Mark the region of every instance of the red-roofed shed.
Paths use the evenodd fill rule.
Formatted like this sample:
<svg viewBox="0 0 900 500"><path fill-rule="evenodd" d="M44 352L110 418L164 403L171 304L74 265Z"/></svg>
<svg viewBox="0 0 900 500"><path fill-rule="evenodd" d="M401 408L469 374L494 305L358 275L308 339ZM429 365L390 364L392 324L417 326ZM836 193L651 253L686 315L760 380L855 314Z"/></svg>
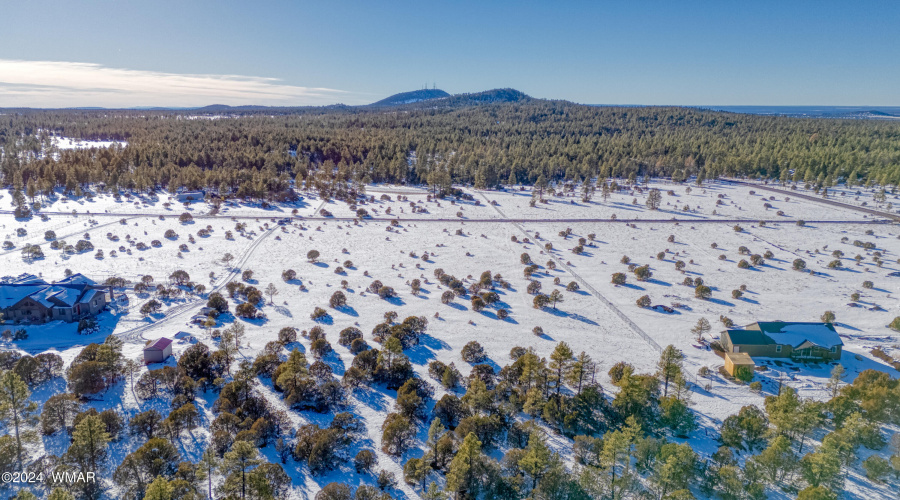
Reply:
<svg viewBox="0 0 900 500"><path fill-rule="evenodd" d="M172 354L172 340L166 337L162 337L154 341L143 349L144 362L148 364L165 361Z"/></svg>

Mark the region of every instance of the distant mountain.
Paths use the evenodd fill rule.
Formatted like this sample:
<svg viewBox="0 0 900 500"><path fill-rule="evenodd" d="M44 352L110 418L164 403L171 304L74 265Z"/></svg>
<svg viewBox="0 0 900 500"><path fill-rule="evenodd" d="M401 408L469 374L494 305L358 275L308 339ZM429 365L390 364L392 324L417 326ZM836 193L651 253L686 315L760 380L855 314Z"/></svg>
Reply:
<svg viewBox="0 0 900 500"><path fill-rule="evenodd" d="M413 91L398 93L386 98L371 104L370 106L392 106L416 103L422 101L440 98L450 97L450 94L440 89L423 89Z"/></svg>
<svg viewBox="0 0 900 500"><path fill-rule="evenodd" d="M409 92L399 93L370 105L372 107L385 107L389 106L413 108L430 107L460 107L498 103L531 101L531 97L524 93L514 89L505 88L473 93L467 93L451 95L439 89L427 89Z"/></svg>

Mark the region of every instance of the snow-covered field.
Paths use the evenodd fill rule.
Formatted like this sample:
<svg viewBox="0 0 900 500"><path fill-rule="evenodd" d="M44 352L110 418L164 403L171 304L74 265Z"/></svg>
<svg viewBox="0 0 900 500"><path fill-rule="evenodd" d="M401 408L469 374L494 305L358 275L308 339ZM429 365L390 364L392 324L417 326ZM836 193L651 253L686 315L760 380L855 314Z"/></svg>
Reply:
<svg viewBox="0 0 900 500"><path fill-rule="evenodd" d="M724 360L709 349L699 348L690 328L704 317L713 325L711 340L722 330L721 315L741 326L756 321L817 321L826 310L833 311L845 346L842 361L849 382L863 369L874 368L897 375L896 370L868 354L876 345L900 358L900 335L887 327L899 310L900 278L888 275L900 270L900 229L894 224L872 224L876 217L845 209L726 183L703 186L659 185L663 193L661 209L653 212L644 205L647 190L614 194L605 202L597 192L591 202L582 202L579 194L547 197L551 202L530 207L531 191L472 191L475 202L427 201L427 190L370 185L366 191L377 201L358 205L375 218L360 223L316 217L323 206L337 217L356 216L346 204L308 198L296 204L265 209L251 205L225 205L215 218L201 218L212 208L202 201L185 207L165 195L51 200L42 210L61 213L24 221L0 214L0 240L13 242L14 249L0 251L0 275L37 274L49 280L62 278L65 268L101 282L112 275L135 281L146 274L163 283L174 270L183 269L209 293L252 269L254 286L262 290L272 282L278 291L273 304L262 307L267 319L246 322L247 342L241 349L242 358L253 359L283 326L306 330L314 325L309 316L315 306L327 308L332 318L323 325L335 352L327 360L339 378L354 356L336 341L339 330L357 325L372 345L371 330L391 310L400 316L425 316L430 321L424 343L407 351L419 375L428 380L428 361L454 362L466 376L469 370L459 351L471 339L482 343L495 369L507 364L512 346L532 347L547 357L559 341L566 341L576 354L583 350L599 363L598 377L606 390L612 390L606 371L619 360L631 363L641 372L655 371L659 346L675 345L686 355L686 371L696 384L692 399L702 427L690 442L699 453L710 454L718 447L712 436L724 418L748 404L760 405L782 380L805 396L825 399L830 365L771 364L755 378L764 382L760 395L715 374ZM101 318L101 332L79 336L74 324L56 323L28 327L29 340L1 345L35 354L54 348L69 362L83 346L113 333L125 339L127 356L138 357L145 341L183 331L211 346L216 344L203 328L187 322L205 303L204 297L188 296L166 302L162 311L145 319L138 310L152 296L131 291ZM441 304L443 288L433 275L438 268L470 283L488 270L509 280L512 288L498 291L510 318L498 319L495 306L476 313L467 301ZM393 391L365 390L352 400L350 409L365 421L369 438L354 444L351 454L364 447L377 450L380 466L402 476L402 462L380 452L381 423L392 407ZM542 268L536 275L546 293L559 288L565 299L554 309L534 310L520 261L523 252ZM285 467L294 481L296 498L309 498L330 481L361 482L352 471L314 477L291 462ZM99 409L116 408L126 417L166 402L137 400L123 383L92 404ZM71 244L88 234L95 250L70 256L51 249L43 234L49 229ZM846 483L854 498L877 498L890 490L869 483L857 471ZM180 444L185 456L196 462L209 436L200 428ZM774 253L762 266L739 270L741 245L755 254ZM712 300L695 299L693 289L682 284L686 277L701 277L713 290ZM396 290L400 296L386 301L364 290L376 278ZM638 283L621 260L624 255L637 265L650 264L653 277ZM348 308L328 309L328 298L347 280ZM43 245L45 259L24 263L20 249L27 243ZM291 411L294 424L330 422L328 415ZM113 464L138 445L127 438L113 444ZM675 308L672 314L635 305L636 299L647 294L653 303ZM35 399L41 401L62 389L61 380L36 390ZM67 443L50 437L40 445L58 454ZM844 269L828 269L834 250L842 250ZM258 386L277 405L284 406L269 382ZM212 420L212 392L202 404L205 424ZM590 234L596 235L580 256L570 250ZM609 280L616 271L628 274L628 284L615 286ZM285 284L280 275L286 268L297 271L298 281ZM800 257L814 273L792 271L792 262ZM559 219L610 219L615 214L616 222L555 222ZM275 222L295 210L301 217L282 227ZM413 296L408 282L420 278L423 292ZM628 318L654 342L646 342L621 316ZM313 248L321 253L318 263L307 262L306 253ZM188 340L176 340L175 357L192 343ZM187 210L195 221L182 225L176 217ZM11 196L2 194L0 210L11 210ZM705 365L716 375L703 379L695 374ZM876 244L871 251L852 245L855 240ZM341 275L334 271L348 259L354 264ZM400 491L414 499L416 493L401 481ZM387 218L400 217L399 225L389 232ZM744 296L734 300L732 291L746 284ZM860 292L859 307L850 307L853 292ZM724 220L742 220L740 233ZM572 280L580 284L578 292L564 290ZM244 236L234 229L237 222L248 225ZM882 253L883 267L873 261L874 251ZM264 451L271 461L278 460L271 446ZM558 263L556 271L545 267L551 257ZM531 333L535 325L544 328L542 337ZM221 261L226 252L235 257L228 265ZM128 239L150 247L138 251ZM675 269L678 259L687 264L683 272ZM177 232L176 238L165 238L167 228ZM657 220L626 224L622 219ZM874 288L863 289L863 281L873 281ZM97 248L104 251L103 260L94 257ZM209 237L196 234L209 226ZM527 220L515 225L505 218ZM759 220L784 220L760 225ZM556 448L566 452L563 439Z"/></svg>

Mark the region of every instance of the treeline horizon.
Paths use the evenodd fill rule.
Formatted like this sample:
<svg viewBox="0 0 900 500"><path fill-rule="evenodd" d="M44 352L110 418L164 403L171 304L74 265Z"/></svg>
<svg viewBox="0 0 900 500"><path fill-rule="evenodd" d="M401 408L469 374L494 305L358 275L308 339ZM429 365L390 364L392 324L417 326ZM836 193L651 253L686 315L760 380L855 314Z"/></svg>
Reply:
<svg viewBox="0 0 900 500"><path fill-rule="evenodd" d="M39 110L0 115L0 185L23 193L29 184L36 195L62 188L68 192L103 183L110 190L207 189L224 195L277 200L292 184L319 191L323 196L342 198L369 183L428 185L446 192L453 183L489 189L507 185L666 176L676 182L743 176L828 186L839 183L889 186L900 184L900 122L746 115L678 107L596 107L565 102L529 99L517 102L438 107L352 108L348 107L298 108L276 114L273 110L200 115L194 111ZM53 147L55 137L128 143L123 147L57 150Z"/></svg>

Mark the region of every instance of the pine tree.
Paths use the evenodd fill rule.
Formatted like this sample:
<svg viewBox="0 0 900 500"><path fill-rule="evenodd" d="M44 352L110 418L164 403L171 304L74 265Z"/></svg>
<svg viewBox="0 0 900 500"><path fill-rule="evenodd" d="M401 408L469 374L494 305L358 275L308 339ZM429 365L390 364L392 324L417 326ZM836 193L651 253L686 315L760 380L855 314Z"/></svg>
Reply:
<svg viewBox="0 0 900 500"><path fill-rule="evenodd" d="M433 463L436 459L438 455L438 443L444 434L446 429L442 424L439 418L434 418L428 430L428 436L426 444L427 450L424 456L427 458Z"/></svg>
<svg viewBox="0 0 900 500"><path fill-rule="evenodd" d="M168 480L162 476L157 476L147 487L144 497L144 500L175 500L174 493L175 493L173 485Z"/></svg>
<svg viewBox="0 0 900 500"><path fill-rule="evenodd" d="M663 351L657 366L658 372L664 383L664 392L663 397L667 396L668 387L670 382L682 373L683 354L672 345L668 345Z"/></svg>
<svg viewBox="0 0 900 500"><path fill-rule="evenodd" d="M212 499L212 479L213 475L219 468L221 464L221 461L211 446L208 446L204 451L198 464L198 470L202 470L203 474L207 480L208 492L208 498Z"/></svg>
<svg viewBox="0 0 900 500"><path fill-rule="evenodd" d="M456 455L450 464L446 477L447 490L457 493L464 492L467 496L476 497L480 488L480 474L485 458L481 449L482 444L478 439L475 434L470 432L465 438Z"/></svg>
<svg viewBox="0 0 900 500"><path fill-rule="evenodd" d="M521 469L531 477L532 481L531 490L536 489L541 477L549 470L551 463L551 452L541 436L534 430L530 435L525 455L520 459L518 464Z"/></svg>
<svg viewBox="0 0 900 500"><path fill-rule="evenodd" d="M709 322L706 318L700 318L695 326L691 330L696 336L698 342L702 342L703 335L707 333L711 330L711 326Z"/></svg>
<svg viewBox="0 0 900 500"><path fill-rule="evenodd" d="M584 383L588 378L592 378L595 370L595 366L589 355L588 356L583 350L577 357L575 361L572 365L568 375L567 382L576 388L576 394L580 394Z"/></svg>
<svg viewBox="0 0 900 500"><path fill-rule="evenodd" d="M572 362L573 353L570 347L564 342L560 342L556 347L551 355L550 368L553 373L552 380L556 387L556 395L558 396L566 378L569 373Z"/></svg>
<svg viewBox="0 0 900 500"><path fill-rule="evenodd" d="M845 371L844 367L840 364L838 364L832 369L828 385L828 387L831 393L831 397L833 398L837 396L839 392L842 382L842 378Z"/></svg>
<svg viewBox="0 0 900 500"><path fill-rule="evenodd" d="M253 444L247 441L236 441L229 452L225 453L221 468L226 477L233 478L232 483L237 482L240 488L240 498L244 500L247 496L247 488L250 480L249 476L252 470L263 462L259 458L259 451Z"/></svg>
<svg viewBox="0 0 900 500"><path fill-rule="evenodd" d="M66 453L66 458L80 468L81 473L98 472L102 463L108 455L108 444L112 437L107 433L105 424L98 415L88 415L77 424L72 435L72 443Z"/></svg>
<svg viewBox="0 0 900 500"><path fill-rule="evenodd" d="M14 430L16 442L16 450L19 470L24 470L24 464L22 456L23 450L23 442L31 442L38 439L32 428L37 424L38 404L29 400L31 394L25 382L11 369L0 374L0 421Z"/></svg>

